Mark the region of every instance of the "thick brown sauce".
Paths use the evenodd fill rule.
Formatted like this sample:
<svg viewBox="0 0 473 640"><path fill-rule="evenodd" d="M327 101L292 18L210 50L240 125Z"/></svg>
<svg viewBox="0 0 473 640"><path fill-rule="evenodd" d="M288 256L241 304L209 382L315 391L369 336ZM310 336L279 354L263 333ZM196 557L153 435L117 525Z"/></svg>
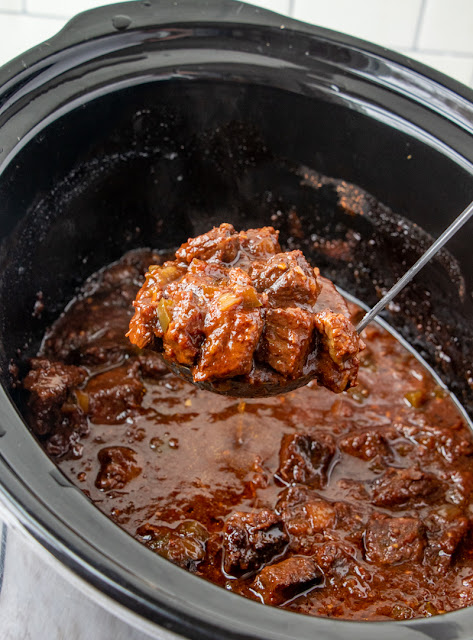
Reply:
<svg viewBox="0 0 473 640"><path fill-rule="evenodd" d="M195 573L240 594L270 602L253 584L257 570L239 578L222 573L222 533L227 518L234 512L266 509L282 512L281 502L288 490L277 477L281 439L286 434L304 433L320 439L321 432L335 437L336 449L326 470L326 480L305 489L303 483L290 490L300 504L284 514L289 543L269 564L291 556L313 556L324 577L281 603L285 608L307 614L356 619L399 619L433 615L472 604L473 598L473 548L470 535L473 484L471 435L456 405L422 365L386 331L373 325L363 334L367 347L361 356L358 386L338 396L314 383L283 396L242 401L205 392L159 369L129 368L139 355L120 336L125 334L132 309L130 304L145 267L153 261L148 253L135 253L92 279L47 336L40 356L86 367L89 377L116 367L128 367L128 376L145 385L144 399L128 405L118 414L104 414L106 420L91 422L90 398L85 405L89 431L70 447L66 442L57 461L62 471L88 495L95 505L129 533L150 544L150 536L141 527L146 523L192 532L197 521L208 530L204 558L187 564ZM416 535L391 539L392 547L386 552L386 529L380 538L372 513L417 519ZM125 447L132 450L132 464L121 483L107 491L105 447ZM329 525L321 526L309 518L303 504L320 498L329 502ZM410 489L392 468L418 470ZM53 434L41 437L47 449ZM93 346L102 348L97 359ZM363 438L350 443L351 435ZM173 555L163 546L160 553ZM102 317L104 330L97 329Z"/></svg>

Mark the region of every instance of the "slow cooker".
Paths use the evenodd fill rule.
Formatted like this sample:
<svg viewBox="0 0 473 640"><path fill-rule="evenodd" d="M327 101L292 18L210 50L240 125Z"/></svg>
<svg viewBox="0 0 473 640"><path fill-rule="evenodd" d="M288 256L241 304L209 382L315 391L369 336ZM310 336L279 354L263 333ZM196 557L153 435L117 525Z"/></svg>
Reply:
<svg viewBox="0 0 473 640"><path fill-rule="evenodd" d="M468 608L433 618L394 622L346 622L298 615L253 603L197 578L149 551L108 520L50 461L24 423L15 377L38 347L42 334L87 275L139 245L168 249L224 220L238 227L260 226L294 207L312 221L304 231L303 247L329 277L364 303L373 304L471 199L473 191L473 91L407 58L349 36L308 25L232 0L144 0L95 9L74 17L58 35L0 68L0 359L2 383L0 394L0 477L3 526L0 574L3 638L110 638L249 638L269 640L299 638L415 638L470 639L473 609ZM469 224L385 313L386 320L420 353L456 395L470 417L473 413L473 332L472 315L473 265ZM332 195L322 176L357 185L366 193L367 210L327 216L324 204ZM317 252L315 238L333 238L351 228L358 246L352 260ZM385 205L371 210L369 193ZM376 242L364 242L375 228Z"/></svg>

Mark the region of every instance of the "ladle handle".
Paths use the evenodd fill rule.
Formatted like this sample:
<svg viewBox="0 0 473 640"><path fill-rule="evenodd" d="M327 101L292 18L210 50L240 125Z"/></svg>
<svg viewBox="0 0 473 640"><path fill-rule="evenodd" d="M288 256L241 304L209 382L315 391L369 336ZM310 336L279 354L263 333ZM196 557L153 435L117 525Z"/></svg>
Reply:
<svg viewBox="0 0 473 640"><path fill-rule="evenodd" d="M384 308L436 254L455 234L470 218L473 213L473 202L471 202L464 210L419 259L402 277L369 312L368 311L356 327L359 334Z"/></svg>

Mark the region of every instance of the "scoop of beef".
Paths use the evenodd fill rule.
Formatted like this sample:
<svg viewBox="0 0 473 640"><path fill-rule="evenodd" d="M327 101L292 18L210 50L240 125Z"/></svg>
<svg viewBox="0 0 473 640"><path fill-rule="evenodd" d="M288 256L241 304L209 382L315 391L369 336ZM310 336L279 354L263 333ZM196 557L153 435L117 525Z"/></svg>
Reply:
<svg viewBox="0 0 473 640"><path fill-rule="evenodd" d="M31 360L31 368L24 381L24 387L29 393L28 405L31 418L31 426L38 435L44 435L50 433L67 415L68 410L67 403L74 404L74 400L71 396L72 391L85 380L87 373L83 368L51 361L46 359L37 358Z"/></svg>
<svg viewBox="0 0 473 640"><path fill-rule="evenodd" d="M318 269L311 268L300 250L281 254L277 234L273 228L253 229L237 234L232 226L225 224L187 242L176 253L176 261L150 267L145 283L134 301L135 311L128 334L131 342L140 348L149 347L163 352L167 362L190 367L194 382L213 382L221 379L240 378L239 383L247 383L257 394L259 389L279 389L307 381L315 375L332 389L340 392L355 381L358 362L355 354L360 346L356 333L343 313L324 316L316 305L320 289ZM324 299L345 310L341 297L332 286L325 286ZM314 316L319 318L319 328L323 325L323 338L319 338L322 348L318 348L314 335ZM351 332L343 343L342 331L351 327ZM322 366L316 365L320 351Z"/></svg>
<svg viewBox="0 0 473 640"><path fill-rule="evenodd" d="M135 460L136 452L131 448L120 446L102 448L98 453L98 460L100 464L100 469L96 477L95 486L103 491L107 491L124 488L130 481L141 473L141 469Z"/></svg>
<svg viewBox="0 0 473 640"><path fill-rule="evenodd" d="M389 517L383 514L375 513L371 518L366 529L364 541L366 558L368 562L381 565L388 565L399 564L410 561L417 562L422 561L424 546L424 539L423 528L418 518L410 517Z"/></svg>
<svg viewBox="0 0 473 640"><path fill-rule="evenodd" d="M99 424L118 424L124 422L128 416L137 410L140 406L146 390L141 380L136 375L136 370L124 366L120 366L90 378L84 390L86 397L87 409L91 422Z"/></svg>
<svg viewBox="0 0 473 640"><path fill-rule="evenodd" d="M137 357L139 364L141 375L146 378L154 379L158 379L167 374L169 370L159 354L149 350L144 350L143 352L139 353Z"/></svg>
<svg viewBox="0 0 473 640"><path fill-rule="evenodd" d="M320 336L320 344L317 364L318 378L323 385L335 392L340 392L355 385L359 367L358 353L364 346L350 320L342 313L334 313L329 308L314 315L314 325Z"/></svg>
<svg viewBox="0 0 473 640"><path fill-rule="evenodd" d="M240 247L240 239L234 228L231 224L224 223L208 232L195 238L191 238L176 251L176 257L180 260L190 263L195 258L207 261L219 261L227 263L232 263L237 257Z"/></svg>
<svg viewBox="0 0 473 640"><path fill-rule="evenodd" d="M390 467L383 474L372 483L372 501L376 506L391 507L400 506L412 502L422 501L423 498L436 495L440 493L442 489L442 483L437 477L430 473L414 468L399 469Z"/></svg>
<svg viewBox="0 0 473 640"><path fill-rule="evenodd" d="M149 548L163 557L184 568L191 571L195 571L199 563L205 558L206 552L206 543L209 537L207 530L201 523L192 520L188 520L179 524L175 529L165 526L157 526L147 523L141 526L137 531L137 538L143 542Z"/></svg>
<svg viewBox="0 0 473 640"><path fill-rule="evenodd" d="M256 569L282 551L288 542L288 536L284 529L282 518L266 508L252 513L236 512L227 519L224 530L223 548L224 552L224 569L229 574L234 574Z"/></svg>
<svg viewBox="0 0 473 640"><path fill-rule="evenodd" d="M311 268L301 251L296 250L291 252L277 254L264 262L255 261L251 266L249 272L253 283L258 292L266 292L270 307L294 307L296 303L305 306L310 309L315 303L320 289L317 279L319 273L318 269Z"/></svg>
<svg viewBox="0 0 473 640"><path fill-rule="evenodd" d="M267 309L265 316L265 327L261 342L258 348L258 357L280 373L291 378L301 375L303 368L312 345L313 327L313 322L311 314L301 308L286 308L282 309Z"/></svg>
<svg viewBox="0 0 473 640"><path fill-rule="evenodd" d="M263 568L252 583L252 589L259 594L265 604L280 605L315 586L321 586L324 581L324 575L320 568L311 557L295 555L285 560Z"/></svg>
<svg viewBox="0 0 473 640"><path fill-rule="evenodd" d="M328 434L320 433L315 436L297 433L295 434L285 434L282 440L279 455L279 467L276 475L287 483L295 482L319 487L326 483L328 468L335 452L335 445L332 437Z"/></svg>

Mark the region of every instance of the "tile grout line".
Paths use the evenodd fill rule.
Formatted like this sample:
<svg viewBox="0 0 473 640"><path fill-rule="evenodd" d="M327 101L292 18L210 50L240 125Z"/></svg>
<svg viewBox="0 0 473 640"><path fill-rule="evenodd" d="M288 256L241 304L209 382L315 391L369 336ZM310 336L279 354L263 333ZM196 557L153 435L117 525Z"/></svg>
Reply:
<svg viewBox="0 0 473 640"><path fill-rule="evenodd" d="M6 9L0 9L0 15L4 15L22 17L28 17L45 19L58 20L66 20L70 19L73 15L65 14L46 14L35 12L30 12L21 10L20 12Z"/></svg>
<svg viewBox="0 0 473 640"><path fill-rule="evenodd" d="M427 0L421 0L421 4L418 18L414 35L413 49L417 51L420 38L420 34L425 16L427 4Z"/></svg>

